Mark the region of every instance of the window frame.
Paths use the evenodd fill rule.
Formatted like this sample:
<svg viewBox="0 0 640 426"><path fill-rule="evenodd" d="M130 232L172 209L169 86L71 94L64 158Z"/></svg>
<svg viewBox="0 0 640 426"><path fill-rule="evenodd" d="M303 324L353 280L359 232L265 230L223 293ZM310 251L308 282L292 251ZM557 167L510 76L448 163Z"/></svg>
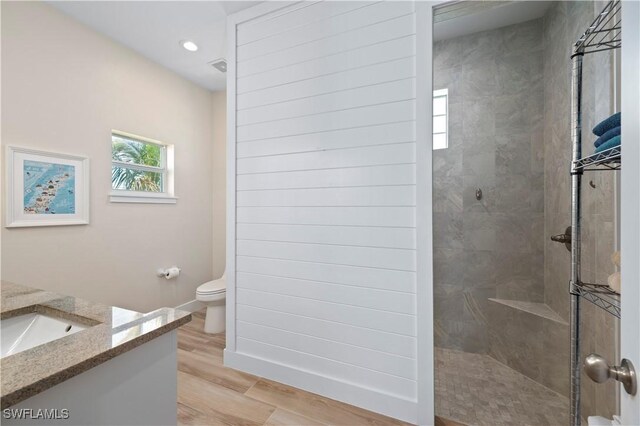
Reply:
<svg viewBox="0 0 640 426"><path fill-rule="evenodd" d="M435 102L436 98L445 98L445 113L436 115L435 112L435 108L433 109L432 116L432 150L438 150L447 149L449 146L449 125L449 118L448 95L448 88L444 88L442 89L434 90L432 97L432 104ZM445 132L435 132L434 121L436 117L442 117L445 117ZM442 135L443 133L445 136L445 146L436 148L433 142L435 135Z"/></svg>
<svg viewBox="0 0 640 426"><path fill-rule="evenodd" d="M113 166L146 172L161 173L162 177L162 186L163 192L134 191L130 190L113 189L113 181L109 195L109 201L116 203L144 203L167 204L175 204L178 198L174 195L174 146L149 138L130 133L112 129L110 134L111 150L112 156L113 138L115 136L133 140L146 144L152 144L162 147L160 162L160 167L143 165L118 161L111 159L110 165L113 170Z"/></svg>

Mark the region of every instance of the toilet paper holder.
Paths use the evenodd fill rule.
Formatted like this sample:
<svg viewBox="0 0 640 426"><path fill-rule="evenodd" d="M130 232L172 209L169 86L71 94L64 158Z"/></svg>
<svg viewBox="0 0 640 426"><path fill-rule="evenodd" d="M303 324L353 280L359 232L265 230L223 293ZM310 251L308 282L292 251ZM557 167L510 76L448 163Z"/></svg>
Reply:
<svg viewBox="0 0 640 426"><path fill-rule="evenodd" d="M156 271L157 276L159 277L163 277L168 280L178 277L181 271L181 269L176 266L172 266L172 267L164 269L161 268Z"/></svg>

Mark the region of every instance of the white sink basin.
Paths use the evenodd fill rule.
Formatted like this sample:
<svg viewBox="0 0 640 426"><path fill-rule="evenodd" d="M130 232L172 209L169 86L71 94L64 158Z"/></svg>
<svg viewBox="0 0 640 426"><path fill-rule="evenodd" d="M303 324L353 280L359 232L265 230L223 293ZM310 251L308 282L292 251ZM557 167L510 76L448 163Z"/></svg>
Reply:
<svg viewBox="0 0 640 426"><path fill-rule="evenodd" d="M36 313L32 313L11 318L0 320L0 345L1 357L8 356L34 347L75 333L89 327L75 322Z"/></svg>

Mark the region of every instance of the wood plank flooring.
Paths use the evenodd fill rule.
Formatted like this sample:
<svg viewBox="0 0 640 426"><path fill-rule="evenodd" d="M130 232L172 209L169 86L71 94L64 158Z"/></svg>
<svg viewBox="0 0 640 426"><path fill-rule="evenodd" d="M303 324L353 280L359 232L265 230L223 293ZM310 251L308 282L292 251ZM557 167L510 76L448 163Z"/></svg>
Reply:
<svg viewBox="0 0 640 426"><path fill-rule="evenodd" d="M211 335L204 333L204 312L195 312L193 316L193 320L178 330L178 425L277 426L356 425L408 425L400 421L289 386L224 367L222 359L225 342L225 334ZM436 418L436 425L441 426L459 426L459 424Z"/></svg>

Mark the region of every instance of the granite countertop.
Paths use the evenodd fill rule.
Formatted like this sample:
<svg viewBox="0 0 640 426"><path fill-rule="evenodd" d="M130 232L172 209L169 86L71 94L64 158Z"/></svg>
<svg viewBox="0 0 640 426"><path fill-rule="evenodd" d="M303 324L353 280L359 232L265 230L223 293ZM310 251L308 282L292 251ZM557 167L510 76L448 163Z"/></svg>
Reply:
<svg viewBox="0 0 640 426"><path fill-rule="evenodd" d="M0 292L1 299L0 312L0 319L4 319L35 312L88 325L86 329L39 346L0 359L1 385L1 408L4 409L33 396L136 347L191 321L190 313L168 308L163 308L147 313L141 313L116 307L108 306L50 292L2 281Z"/></svg>

